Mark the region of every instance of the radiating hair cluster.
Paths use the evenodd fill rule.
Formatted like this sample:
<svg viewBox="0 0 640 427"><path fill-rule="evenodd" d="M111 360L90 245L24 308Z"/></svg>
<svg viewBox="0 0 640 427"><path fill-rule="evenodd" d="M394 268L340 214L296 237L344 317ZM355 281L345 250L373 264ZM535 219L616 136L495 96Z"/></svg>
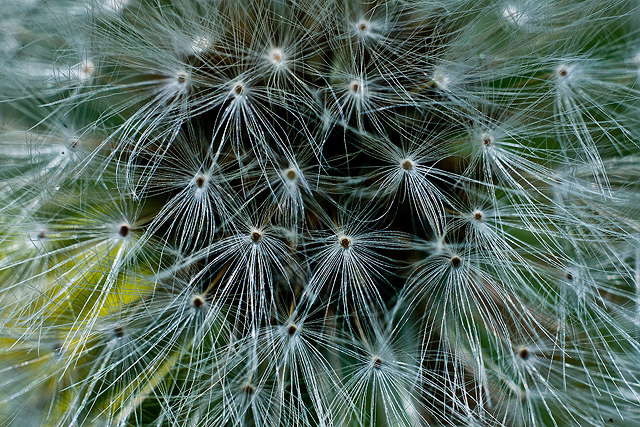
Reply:
<svg viewBox="0 0 640 427"><path fill-rule="evenodd" d="M603 427L640 425L640 2L628 0L16 0L0 9L0 426L454 427Z"/></svg>

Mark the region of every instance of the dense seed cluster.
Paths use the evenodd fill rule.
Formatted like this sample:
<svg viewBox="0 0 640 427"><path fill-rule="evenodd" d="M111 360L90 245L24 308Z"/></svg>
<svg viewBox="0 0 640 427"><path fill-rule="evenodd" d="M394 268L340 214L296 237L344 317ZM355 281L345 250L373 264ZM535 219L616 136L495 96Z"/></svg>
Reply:
<svg viewBox="0 0 640 427"><path fill-rule="evenodd" d="M306 427L441 426L542 427L636 425L640 417L640 4L635 0L17 0L0 9L0 426L297 426Z"/></svg>

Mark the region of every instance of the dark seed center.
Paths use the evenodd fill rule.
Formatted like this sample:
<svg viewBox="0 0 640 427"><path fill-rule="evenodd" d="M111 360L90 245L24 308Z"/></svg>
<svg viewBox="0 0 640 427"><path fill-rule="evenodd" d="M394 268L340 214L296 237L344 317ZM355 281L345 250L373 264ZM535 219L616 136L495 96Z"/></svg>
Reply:
<svg viewBox="0 0 640 427"><path fill-rule="evenodd" d="M193 300L193 306L196 308L200 308L204 303L203 299L199 296L196 296Z"/></svg>
<svg viewBox="0 0 640 427"><path fill-rule="evenodd" d="M292 324L291 326L290 324L287 330L289 336L293 336L296 332L297 331L297 327L296 326Z"/></svg>

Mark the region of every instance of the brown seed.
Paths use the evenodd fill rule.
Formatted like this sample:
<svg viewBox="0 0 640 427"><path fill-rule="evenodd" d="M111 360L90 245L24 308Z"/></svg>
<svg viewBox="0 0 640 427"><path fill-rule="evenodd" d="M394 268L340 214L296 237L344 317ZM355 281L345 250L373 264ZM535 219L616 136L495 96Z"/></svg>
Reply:
<svg viewBox="0 0 640 427"><path fill-rule="evenodd" d="M413 161L409 159L405 159L401 164L401 167L406 170L409 171L413 169L414 165Z"/></svg>
<svg viewBox="0 0 640 427"><path fill-rule="evenodd" d="M297 175L295 170L293 169L288 169L285 174L287 179L292 180L294 180L295 179Z"/></svg>
<svg viewBox="0 0 640 427"><path fill-rule="evenodd" d="M200 175L196 177L195 182L198 187L201 188L203 187L205 182L205 178L202 176Z"/></svg>
<svg viewBox="0 0 640 427"><path fill-rule="evenodd" d="M287 330L288 335L289 333L289 336L293 336L296 332L297 331L297 327L295 325L291 324L291 326L290 324Z"/></svg>
<svg viewBox="0 0 640 427"><path fill-rule="evenodd" d="M254 386L250 384L246 384L242 389L244 393L248 394L252 394L256 391L255 390Z"/></svg>
<svg viewBox="0 0 640 427"><path fill-rule="evenodd" d="M474 216L475 220L480 221L483 219L483 213L481 211L477 210L475 211L474 212Z"/></svg>
<svg viewBox="0 0 640 427"><path fill-rule="evenodd" d="M178 83L183 84L188 80L188 76L186 73L182 72L177 75L177 79Z"/></svg>
<svg viewBox="0 0 640 427"><path fill-rule="evenodd" d="M492 138L487 136L485 136L482 141L483 145L487 146L491 145L492 141Z"/></svg>
<svg viewBox="0 0 640 427"><path fill-rule="evenodd" d="M450 261L450 264L453 266L451 267L458 268L461 264L461 259L457 256L453 256Z"/></svg>
<svg viewBox="0 0 640 427"><path fill-rule="evenodd" d="M241 96L244 92L244 88L243 85L239 84L238 84L234 87L234 91L237 96Z"/></svg>
<svg viewBox="0 0 640 427"><path fill-rule="evenodd" d="M125 237L129 234L130 230L130 227L127 225L122 225L119 230L119 234L123 237Z"/></svg>
<svg viewBox="0 0 640 427"><path fill-rule="evenodd" d="M530 354L527 348L525 347L523 347L519 352L519 356L522 360L526 360L528 359Z"/></svg>
<svg viewBox="0 0 640 427"><path fill-rule="evenodd" d="M85 60L81 65L80 69L82 73L84 73L88 75L92 75L95 70L95 66L93 62L89 60Z"/></svg>
<svg viewBox="0 0 640 427"><path fill-rule="evenodd" d="M115 327L113 332L116 337L119 338L123 337L124 335L124 329L120 326L116 326L118 327Z"/></svg>
<svg viewBox="0 0 640 427"><path fill-rule="evenodd" d="M201 296L196 296L195 298L194 296L192 303L193 305L196 309L201 307L204 303L204 301Z"/></svg>
<svg viewBox="0 0 640 427"><path fill-rule="evenodd" d="M558 70L558 75L561 77L565 77L568 73L569 72L565 69L567 68L562 68Z"/></svg>
<svg viewBox="0 0 640 427"><path fill-rule="evenodd" d="M568 271L565 275L566 279L570 281L574 280L573 279L573 275L569 272Z"/></svg>
<svg viewBox="0 0 640 427"><path fill-rule="evenodd" d="M373 362L373 368L376 369L381 369L383 362L380 358L375 358Z"/></svg>
<svg viewBox="0 0 640 427"><path fill-rule="evenodd" d="M351 239L347 237L342 237L340 240L340 245L345 249L349 248L351 244Z"/></svg>
<svg viewBox="0 0 640 427"><path fill-rule="evenodd" d="M254 243L258 243L261 239L262 235L259 231L253 231L251 235L251 239Z"/></svg>

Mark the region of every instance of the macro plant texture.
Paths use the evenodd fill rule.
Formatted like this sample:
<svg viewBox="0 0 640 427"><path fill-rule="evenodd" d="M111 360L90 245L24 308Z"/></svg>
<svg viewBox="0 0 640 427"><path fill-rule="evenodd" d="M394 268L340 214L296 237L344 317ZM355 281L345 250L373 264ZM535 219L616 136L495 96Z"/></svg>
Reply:
<svg viewBox="0 0 640 427"><path fill-rule="evenodd" d="M0 426L396 427L441 426L496 427L639 426L640 415L640 1L631 0L3 0L0 5Z"/></svg>

